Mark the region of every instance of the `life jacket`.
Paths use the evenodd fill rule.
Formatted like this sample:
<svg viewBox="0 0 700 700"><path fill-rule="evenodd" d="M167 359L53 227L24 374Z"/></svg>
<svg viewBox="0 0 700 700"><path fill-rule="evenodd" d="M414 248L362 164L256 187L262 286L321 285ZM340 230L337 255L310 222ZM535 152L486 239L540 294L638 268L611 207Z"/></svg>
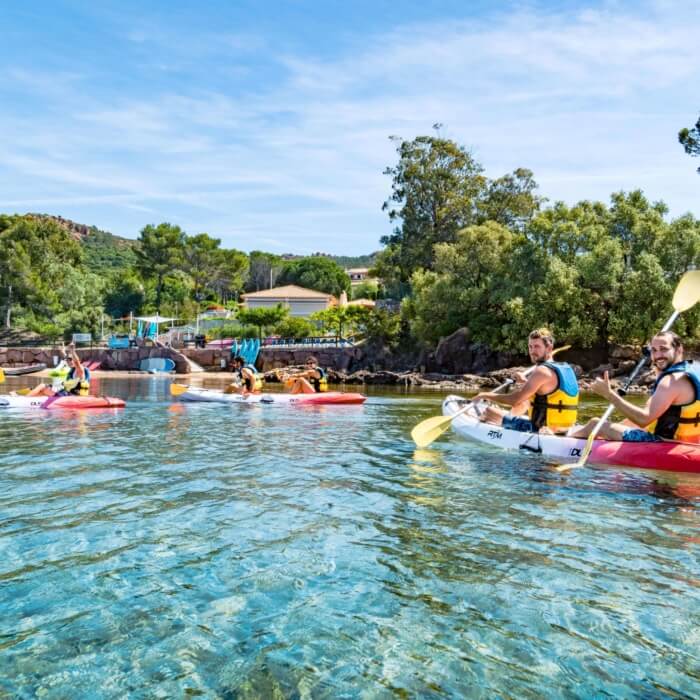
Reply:
<svg viewBox="0 0 700 700"><path fill-rule="evenodd" d="M665 376L677 373L683 373L692 383L694 390L694 399L690 404L670 406L656 421L645 427L648 431L661 438L677 440L685 442L700 443L700 368L691 361L683 361L669 367L659 375L653 388L655 392L660 382Z"/></svg>
<svg viewBox="0 0 700 700"><path fill-rule="evenodd" d="M258 373L254 365L250 364L246 364L241 370L237 370L241 380L245 382L246 388L249 392L259 392L263 390L264 380L262 375ZM250 378L244 380L243 378L242 369L248 369L253 375L252 382L253 386L250 386L251 382Z"/></svg>
<svg viewBox="0 0 700 700"><path fill-rule="evenodd" d="M576 423L579 398L579 392L578 383L574 372L568 363L544 362L540 364L553 370L557 376L557 386L551 393L541 395L537 394L533 397L529 411L529 416L535 430L545 426L554 431L568 429Z"/></svg>
<svg viewBox="0 0 700 700"><path fill-rule="evenodd" d="M69 371L63 383L63 390L70 394L82 396L86 396L89 394L90 380L90 372L88 368L84 367L83 368L85 375L84 379L79 379L75 378L75 369L73 366Z"/></svg>
<svg viewBox="0 0 700 700"><path fill-rule="evenodd" d="M328 387L327 374L325 370L319 367L314 367L315 371L322 375L319 377L313 377L310 381L314 389L317 393L326 392L328 391Z"/></svg>

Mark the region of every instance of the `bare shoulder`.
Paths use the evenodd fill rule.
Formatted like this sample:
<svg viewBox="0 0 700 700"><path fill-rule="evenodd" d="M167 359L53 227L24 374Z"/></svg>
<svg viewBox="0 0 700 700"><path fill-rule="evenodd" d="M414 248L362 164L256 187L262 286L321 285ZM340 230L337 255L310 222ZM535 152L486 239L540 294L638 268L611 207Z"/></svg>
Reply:
<svg viewBox="0 0 700 700"><path fill-rule="evenodd" d="M684 373L674 373L663 377L658 384L655 393L670 393L674 395L682 391L694 388L691 381Z"/></svg>
<svg viewBox="0 0 700 700"><path fill-rule="evenodd" d="M532 372L531 376L545 379L556 375L555 371L551 368L544 365L537 365L536 369Z"/></svg>

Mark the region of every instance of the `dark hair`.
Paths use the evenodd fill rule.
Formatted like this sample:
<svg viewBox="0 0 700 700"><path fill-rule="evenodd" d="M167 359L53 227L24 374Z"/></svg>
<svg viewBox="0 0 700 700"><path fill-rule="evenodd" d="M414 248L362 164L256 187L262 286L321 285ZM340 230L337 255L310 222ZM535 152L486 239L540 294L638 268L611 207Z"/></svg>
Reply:
<svg viewBox="0 0 700 700"><path fill-rule="evenodd" d="M672 348L676 349L682 347L682 341L679 335L672 331L664 331L657 333L654 337L665 336L669 336L671 339Z"/></svg>
<svg viewBox="0 0 700 700"><path fill-rule="evenodd" d="M314 356L308 356L305 361L305 363L312 362L313 362L316 364L318 364L318 359Z"/></svg>
<svg viewBox="0 0 700 700"><path fill-rule="evenodd" d="M548 329L543 327L532 331L529 335L529 340L542 339L545 345L554 345L554 338L552 334Z"/></svg>
<svg viewBox="0 0 700 700"><path fill-rule="evenodd" d="M245 364L245 361L243 357L239 356L235 356L232 361L235 362L240 362L241 364Z"/></svg>

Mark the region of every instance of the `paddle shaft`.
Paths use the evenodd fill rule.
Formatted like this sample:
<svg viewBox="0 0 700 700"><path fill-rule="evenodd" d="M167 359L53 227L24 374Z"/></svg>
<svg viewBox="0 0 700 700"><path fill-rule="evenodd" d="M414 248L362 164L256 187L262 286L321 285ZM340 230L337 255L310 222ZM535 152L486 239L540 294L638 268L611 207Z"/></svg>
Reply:
<svg viewBox="0 0 700 700"><path fill-rule="evenodd" d="M588 438L588 444L592 444L603 425L607 421L614 409L614 405L610 404L602 416L594 427ZM645 355L639 361L625 382L622 388L622 392L626 393L632 383L646 363L649 358ZM667 332L670 329L681 312L675 310L661 330L659 334ZM585 462L585 458L581 458L581 463Z"/></svg>
<svg viewBox="0 0 700 700"><path fill-rule="evenodd" d="M450 416L450 422L471 408L472 400L469 400L466 406L454 414ZM497 393L509 385L514 383L514 379L508 378L505 382L494 389L492 393ZM526 374L528 374L534 370L530 369Z"/></svg>
<svg viewBox="0 0 700 700"><path fill-rule="evenodd" d="M509 378L506 381L494 389L492 393L497 393L511 384L515 383L515 379ZM470 400L466 406L451 416L450 417L450 422L460 415L467 411L471 406L472 401ZM572 346L566 345L552 351L552 356L560 352L567 350ZM524 375L527 377L536 369L537 365L535 365L525 371Z"/></svg>

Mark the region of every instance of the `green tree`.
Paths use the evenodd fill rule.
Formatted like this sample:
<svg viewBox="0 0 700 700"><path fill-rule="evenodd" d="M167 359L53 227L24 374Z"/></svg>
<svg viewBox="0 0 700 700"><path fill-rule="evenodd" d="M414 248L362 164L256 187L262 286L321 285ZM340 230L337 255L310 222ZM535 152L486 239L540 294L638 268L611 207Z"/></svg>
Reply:
<svg viewBox="0 0 700 700"><path fill-rule="evenodd" d="M397 165L383 171L392 177L392 194L382 207L388 212L390 220L399 224L391 235L381 238L386 248L379 254L375 267L380 277L388 283L393 281L406 282L417 268L432 269L434 262L433 248L437 243L454 243L457 232L476 221L479 200L483 197L486 183L481 166L466 149L449 140L428 136L420 136L411 141L398 140L397 151L399 158Z"/></svg>
<svg viewBox="0 0 700 700"><path fill-rule="evenodd" d="M318 331L317 327L306 318L288 316L275 325L274 330L275 334L285 338L301 338L310 337L316 335Z"/></svg>
<svg viewBox="0 0 700 700"><path fill-rule="evenodd" d="M350 279L344 269L331 259L323 256L312 256L299 259L285 264L279 279L280 284L295 284L302 287L328 293L339 297L341 293L350 291Z"/></svg>
<svg viewBox="0 0 700 700"><path fill-rule="evenodd" d="M143 282L132 269L125 272L119 272L108 278L105 288L104 304L106 313L113 317L122 318L127 316L131 313L139 314L146 300L146 292Z"/></svg>
<svg viewBox="0 0 700 700"><path fill-rule="evenodd" d="M640 189L629 193L619 192L613 194L611 198L612 204L609 211L608 234L621 242L626 266L630 270L635 268L637 258L643 253L658 253L667 225L663 218L668 212L667 206L662 202L650 203Z"/></svg>
<svg viewBox="0 0 700 700"><path fill-rule="evenodd" d="M414 298L411 305L413 316L413 329L418 338L428 344L432 344L462 326L468 326L475 337L496 346L502 343L505 303L509 296L506 285L512 273L509 267L513 249L520 239L505 227L492 222L483 225L468 227L459 232L454 243L445 243L435 246L435 270L416 270L412 279Z"/></svg>
<svg viewBox="0 0 700 700"><path fill-rule="evenodd" d="M237 299L240 292L244 287L244 283L249 271L249 257L244 253L234 249L223 249L219 251L219 263L216 269L216 276L211 281L211 285L224 305L232 299Z"/></svg>
<svg viewBox="0 0 700 700"><path fill-rule="evenodd" d="M238 314L238 320L243 324L258 327L258 338L262 341L263 329L274 326L283 320L288 314L288 308L280 304L273 307L263 307L248 309L242 309Z"/></svg>
<svg viewBox="0 0 700 700"><path fill-rule="evenodd" d="M351 295L353 300L362 299L371 299L373 300L377 298L379 286L377 280L371 279L367 279L351 287Z"/></svg>
<svg viewBox="0 0 700 700"><path fill-rule="evenodd" d="M330 330L335 336L344 337L344 332L356 330L363 326L369 313L369 310L359 306L349 306L333 306L321 311L313 313L310 318L321 323L324 329Z"/></svg>
<svg viewBox="0 0 700 700"><path fill-rule="evenodd" d="M136 251L137 257L137 269L145 279L153 279L155 283L155 303L156 311L160 310L162 292L165 277L179 268L183 263L183 257L186 235L179 227L166 223L162 223L157 226L148 225L140 231L139 246Z"/></svg>
<svg viewBox="0 0 700 700"><path fill-rule="evenodd" d="M252 251L249 255L249 265L248 280L245 287L246 291L258 291L274 287L283 268L284 263L281 257L276 255L259 251Z"/></svg>
<svg viewBox="0 0 700 700"><path fill-rule="evenodd" d="M700 156L700 116L692 129L685 128L681 129L678 135L679 141L688 155L695 156ZM700 166L698 169L698 173L700 173Z"/></svg>
<svg viewBox="0 0 700 700"><path fill-rule="evenodd" d="M204 298L204 290L211 285L212 280L217 279L223 260L221 255L220 240L210 237L206 232L197 235L185 237L184 246L184 263L183 268L190 276L193 282L193 295L195 300L200 301Z"/></svg>
<svg viewBox="0 0 700 700"><path fill-rule="evenodd" d="M1 223L0 242L0 281L5 311L5 325L8 329L12 323L12 310L16 308L29 317L47 318L55 314L58 301L58 291L62 277L74 266L82 271L82 252L79 244L70 236L66 230L50 219L27 216L3 218Z"/></svg>
<svg viewBox="0 0 700 700"><path fill-rule="evenodd" d="M489 180L478 204L478 221L482 223L493 221L513 229L521 230L535 215L539 211L544 199L534 193L538 188L531 170L520 168L513 172L495 180Z"/></svg>

